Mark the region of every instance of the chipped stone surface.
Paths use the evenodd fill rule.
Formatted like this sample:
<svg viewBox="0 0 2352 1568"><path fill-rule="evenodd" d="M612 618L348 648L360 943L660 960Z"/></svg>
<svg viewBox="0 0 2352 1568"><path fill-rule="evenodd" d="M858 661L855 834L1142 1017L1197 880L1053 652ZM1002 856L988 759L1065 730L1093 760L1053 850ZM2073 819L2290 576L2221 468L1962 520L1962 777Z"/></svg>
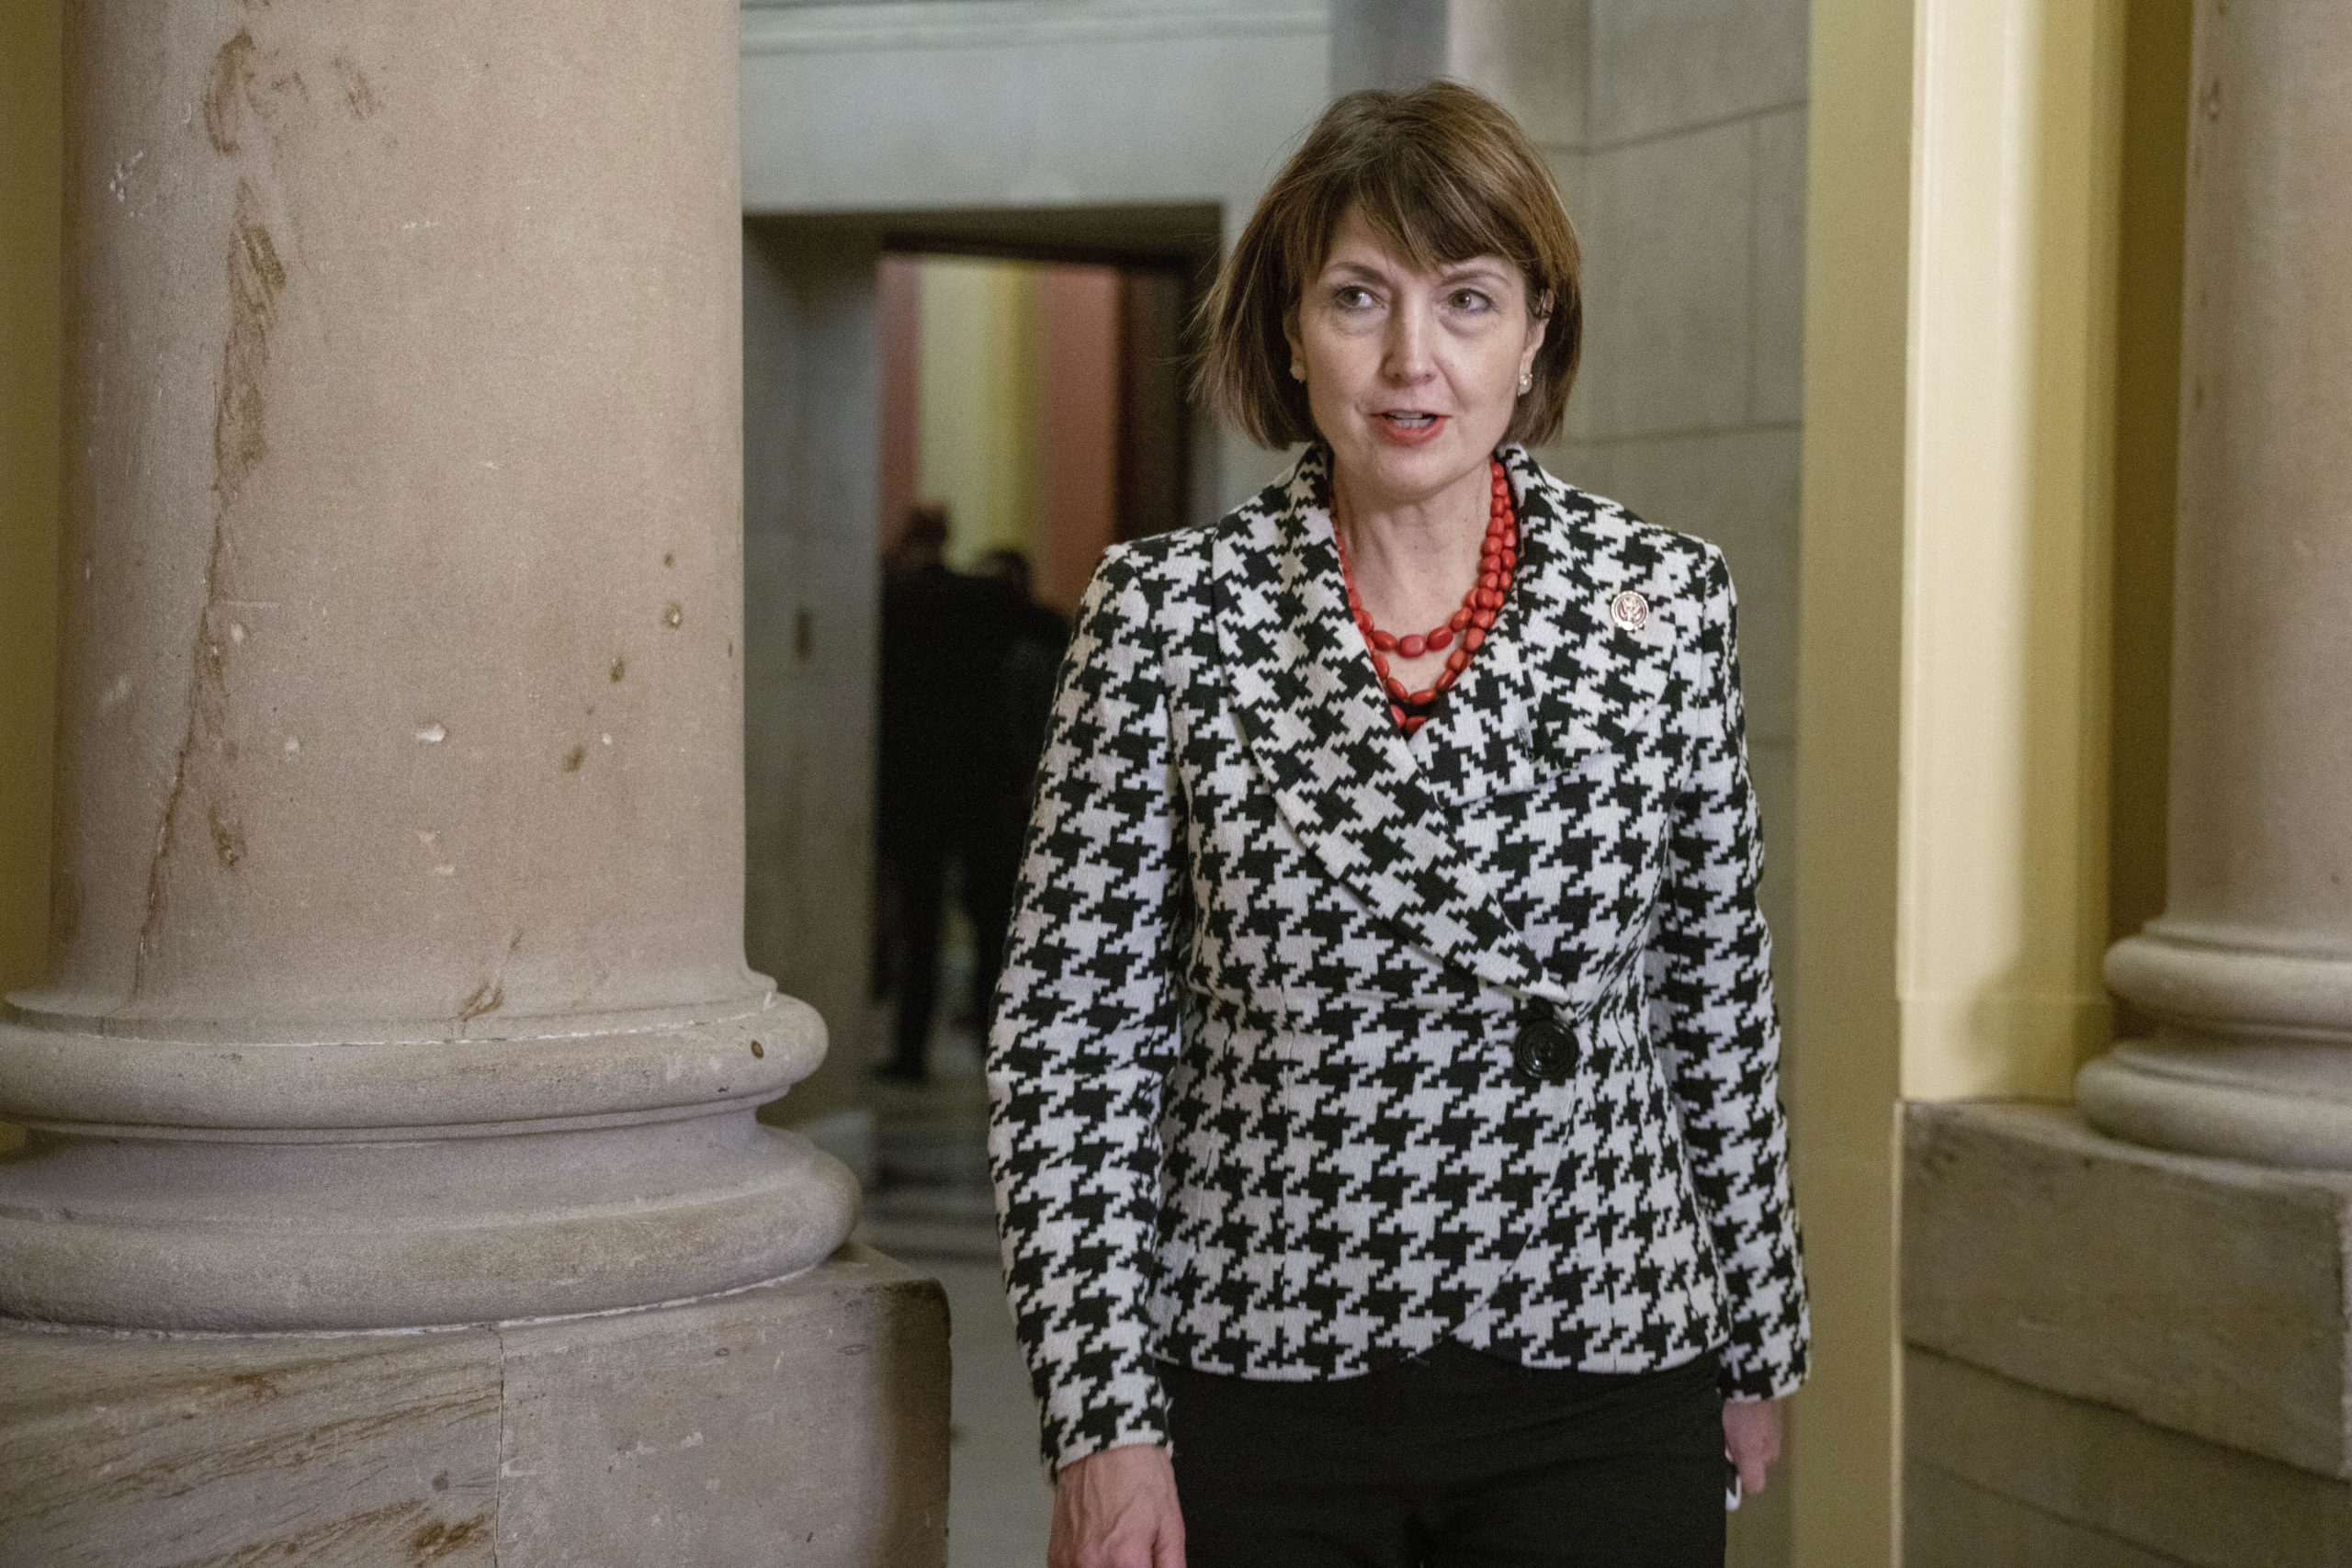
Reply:
<svg viewBox="0 0 2352 1568"><path fill-rule="evenodd" d="M247 1021L313 1039L368 1026L440 1027L518 927L528 933L498 1017L556 1020L755 994L741 966L741 693L704 678L740 633L741 203L735 183L738 7L722 0L630 0L602 14L590 49L562 5L434 6L398 16L194 0L187 4L77 6L66 20L67 270L78 282L64 345L66 589L60 631L58 869L77 889L29 1007L63 1028L92 1018L149 1034ZM442 851L418 863L412 826L442 830ZM584 745L578 777L548 764Z"/></svg>
<svg viewBox="0 0 2352 1568"><path fill-rule="evenodd" d="M682 1305L566 1320L414 1334L176 1337L0 1328L0 1562L76 1568L276 1562L530 1568L656 1562L678 1568L788 1562L815 1568L919 1568L945 1562L947 1410L946 1305L938 1285L862 1247L789 1281Z"/></svg>
<svg viewBox="0 0 2352 1568"><path fill-rule="evenodd" d="M817 1568L944 1563L946 1544L948 1378L946 1300L938 1284L859 1247L803 1281L652 1314L630 1314L505 1331L506 1461L498 1533L503 1568L599 1568L617 1562L729 1565L775 1562Z"/></svg>
<svg viewBox="0 0 2352 1568"><path fill-rule="evenodd" d="M0 1329L0 1562L59 1568L130 1568L266 1560L272 1551L294 1562L435 1563L462 1568L492 1564L502 1414L498 1337L490 1330L357 1337L180 1337Z"/></svg>

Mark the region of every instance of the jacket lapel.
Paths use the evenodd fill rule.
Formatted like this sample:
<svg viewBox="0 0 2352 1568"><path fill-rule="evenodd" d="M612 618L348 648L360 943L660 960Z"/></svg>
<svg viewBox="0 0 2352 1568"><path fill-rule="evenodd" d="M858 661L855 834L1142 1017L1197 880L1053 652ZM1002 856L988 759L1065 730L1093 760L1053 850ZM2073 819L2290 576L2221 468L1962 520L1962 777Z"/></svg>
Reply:
<svg viewBox="0 0 2352 1568"><path fill-rule="evenodd" d="M1566 989L1545 970L1453 840L1451 814L1422 784L1412 750L1396 726L1348 611L1324 493L1324 458L1318 448L1245 511L1252 525L1246 532L1217 531L1212 559L1220 646L1242 735L1284 818L1330 875L1347 885L1410 940L1497 987L1566 1001Z"/></svg>
<svg viewBox="0 0 2352 1568"><path fill-rule="evenodd" d="M1211 562L1218 635L1239 728L1285 819L1326 868L1415 943L1501 987L1582 1010L1596 1000L1616 965L1565 980L1540 961L1453 835L1457 815L1467 803L1504 791L1531 788L1573 766L1586 751L1620 743L1658 719L1687 604L1660 601L1654 549L1622 514L1545 475L1521 446L1501 452L1521 513L1520 577L1495 629L1437 716L1408 742L1396 728L1348 610L1327 507L1327 456L1312 448L1285 478L1244 509L1247 530L1216 532ZM1644 593L1653 611L1641 626L1618 626L1609 607L1628 588Z"/></svg>
<svg viewBox="0 0 2352 1568"><path fill-rule="evenodd" d="M1511 750L1529 760L1541 778L1572 765L1582 752L1601 746L1617 747L1658 721L1658 708L1671 689L1677 644L1697 629L1689 623L1694 605L1661 582L1660 558L1653 532L1637 526L1613 503L1597 501L1544 473L1520 446L1503 449L1523 516L1521 588L1512 595L1514 615L1498 627L1506 656L1497 666L1521 683L1512 718L1526 727L1514 735ZM1628 591L1640 594L1645 614L1636 626L1623 625L1612 616L1612 604Z"/></svg>

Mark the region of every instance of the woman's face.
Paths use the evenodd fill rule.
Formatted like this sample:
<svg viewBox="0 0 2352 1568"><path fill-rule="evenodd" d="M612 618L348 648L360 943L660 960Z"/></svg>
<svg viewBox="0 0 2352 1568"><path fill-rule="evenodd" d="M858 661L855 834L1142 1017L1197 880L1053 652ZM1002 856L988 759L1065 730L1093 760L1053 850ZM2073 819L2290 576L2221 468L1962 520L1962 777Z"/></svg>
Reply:
<svg viewBox="0 0 2352 1568"><path fill-rule="evenodd" d="M1383 245L1355 207L1343 215L1320 273L1306 280L1288 331L1296 363L1303 367L1315 425L1332 448L1338 480L1356 508L1376 508L1423 502L1483 468L1510 424L1520 387L1544 337L1545 321L1531 312L1524 278L1515 264L1484 255L1424 272L1414 270Z"/></svg>

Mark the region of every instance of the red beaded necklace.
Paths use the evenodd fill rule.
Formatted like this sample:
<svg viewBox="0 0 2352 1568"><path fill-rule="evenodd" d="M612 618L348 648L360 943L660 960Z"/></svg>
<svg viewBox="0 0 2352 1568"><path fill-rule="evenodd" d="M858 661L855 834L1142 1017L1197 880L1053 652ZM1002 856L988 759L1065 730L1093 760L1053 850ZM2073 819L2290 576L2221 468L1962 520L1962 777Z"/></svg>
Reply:
<svg viewBox="0 0 2352 1568"><path fill-rule="evenodd" d="M1376 629L1358 593L1342 531L1333 527L1351 615L1371 651L1373 663L1390 699L1390 714L1409 738L1422 727L1442 694L1455 684L1491 626L1510 586L1516 563L1517 525L1505 470L1499 460L1490 460L1490 518L1481 549L1480 575L1454 614L1430 632L1397 636ZM1394 652L1409 660L1453 645L1458 634L1461 641L1430 687L1409 693L1392 672L1387 655Z"/></svg>

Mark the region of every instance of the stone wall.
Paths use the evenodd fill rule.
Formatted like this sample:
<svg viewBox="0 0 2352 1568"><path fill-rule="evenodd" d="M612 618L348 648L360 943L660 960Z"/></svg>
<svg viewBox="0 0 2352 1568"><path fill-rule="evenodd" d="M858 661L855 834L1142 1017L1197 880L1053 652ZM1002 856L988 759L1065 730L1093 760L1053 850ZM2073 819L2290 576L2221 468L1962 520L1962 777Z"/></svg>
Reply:
<svg viewBox="0 0 2352 1568"><path fill-rule="evenodd" d="M1770 847L1763 903L1778 937L1792 931L1797 536L1802 392L1804 211L1807 41L1805 0L1592 0L1552 36L1582 55L1581 80L1544 103L1514 103L1550 152L1585 251L1588 314L1584 367L1563 439L1544 456L1565 479L1623 502L1657 524L1708 538L1725 550L1739 593L1741 646L1751 761ZM1480 65L1474 40L1464 74Z"/></svg>
<svg viewBox="0 0 2352 1568"><path fill-rule="evenodd" d="M2019 1104L1917 1105L1905 1111L1903 1219L1905 1562L1912 1568L2036 1568L2062 1564L2120 1568L2318 1568L2352 1560L2352 1441L2347 1441L2346 1234L2352 1234L2352 1173L2276 1169L2140 1147L2100 1135L2066 1110Z"/></svg>
<svg viewBox="0 0 2352 1568"><path fill-rule="evenodd" d="M870 239L816 243L786 228L751 223L744 238L746 950L750 964L817 1009L829 1029L828 1060L774 1111L797 1124L841 1127L862 1070L867 987L873 755L873 653L878 628L879 568L874 540L879 410L876 251ZM853 1120L839 1154L864 1175L866 1165Z"/></svg>

